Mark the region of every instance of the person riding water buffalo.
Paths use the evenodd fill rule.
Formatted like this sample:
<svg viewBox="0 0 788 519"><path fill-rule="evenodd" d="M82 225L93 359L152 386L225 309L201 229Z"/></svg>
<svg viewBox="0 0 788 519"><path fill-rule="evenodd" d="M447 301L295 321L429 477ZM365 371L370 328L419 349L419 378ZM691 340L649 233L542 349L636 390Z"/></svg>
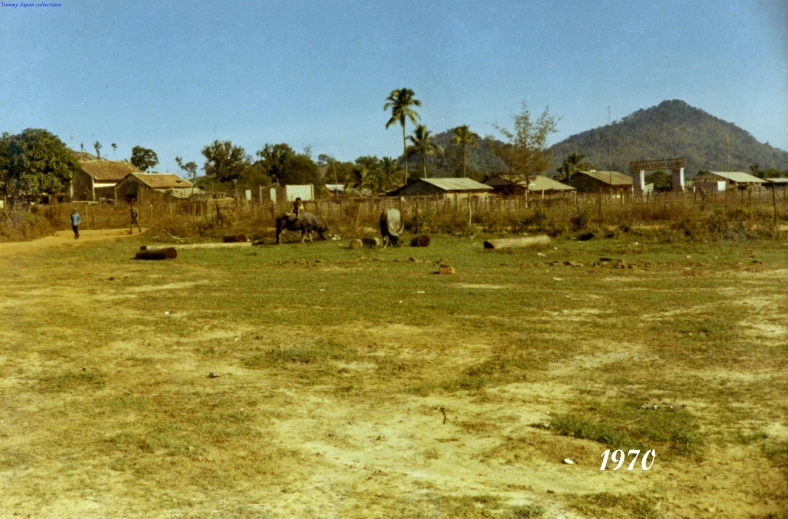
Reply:
<svg viewBox="0 0 788 519"><path fill-rule="evenodd" d="M291 212L286 212L285 215L291 220L298 220L299 214L303 213L304 209L304 205L300 197L297 197L293 203L293 208Z"/></svg>

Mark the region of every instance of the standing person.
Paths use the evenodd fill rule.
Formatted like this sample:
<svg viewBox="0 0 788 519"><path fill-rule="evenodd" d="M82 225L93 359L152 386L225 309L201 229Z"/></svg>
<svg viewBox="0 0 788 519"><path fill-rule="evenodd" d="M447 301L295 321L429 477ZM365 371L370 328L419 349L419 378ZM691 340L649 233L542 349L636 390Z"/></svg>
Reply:
<svg viewBox="0 0 788 519"><path fill-rule="evenodd" d="M73 208L71 216L70 214L70 219L75 239L79 239L79 226L81 223L81 219L79 214L76 208Z"/></svg>
<svg viewBox="0 0 788 519"><path fill-rule="evenodd" d="M133 204L130 204L130 218L131 216L130 229L129 234L133 234L133 226L136 224L140 233L141 233L141 228L138 222L138 218L139 214L138 210L134 206Z"/></svg>

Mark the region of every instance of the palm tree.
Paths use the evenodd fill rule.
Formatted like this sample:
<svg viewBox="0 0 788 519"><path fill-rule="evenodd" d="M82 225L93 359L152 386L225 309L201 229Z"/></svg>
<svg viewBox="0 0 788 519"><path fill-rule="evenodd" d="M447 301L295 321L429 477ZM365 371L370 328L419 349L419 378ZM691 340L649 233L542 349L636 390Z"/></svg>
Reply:
<svg viewBox="0 0 788 519"><path fill-rule="evenodd" d="M391 157L383 157L380 161L380 166L378 172L378 187L379 191L386 191L392 187L396 186L395 175L398 169L397 159Z"/></svg>
<svg viewBox="0 0 788 519"><path fill-rule="evenodd" d="M115 153L117 149L117 145L116 143L112 143L111 146L113 149L113 161L115 158Z"/></svg>
<svg viewBox="0 0 788 519"><path fill-rule="evenodd" d="M557 179L564 182L569 181L571 178L577 171L592 168L591 164L582 161L586 158L586 155L577 152L573 152L565 158L561 166L556 170L559 174Z"/></svg>
<svg viewBox="0 0 788 519"><path fill-rule="evenodd" d="M375 181L375 176L366 165L358 165L349 173L345 180L347 189L352 191L356 191L360 194L364 194L368 189L372 187Z"/></svg>
<svg viewBox="0 0 788 519"><path fill-rule="evenodd" d="M408 140L413 144L406 150L406 155L409 150L411 154L417 152L420 154L423 169L423 178L427 178L426 157L438 154L443 154L443 148L433 142L434 137L425 125L418 125L411 136L408 136Z"/></svg>
<svg viewBox="0 0 788 519"><path fill-rule="evenodd" d="M403 144L403 148L405 163L405 182L407 185L408 171L407 143L406 136L406 119L410 119L413 124L417 126L420 116L412 107L414 106L421 107L422 105L420 101L414 98L415 93L412 89L402 88L391 92L384 106L384 110L391 108L391 117L386 125L386 130L392 125L398 123L402 126Z"/></svg>
<svg viewBox="0 0 788 519"><path fill-rule="evenodd" d="M476 139L479 139L479 135L469 129L468 125L458 126L453 130L454 134L451 139L451 142L461 146L463 150L463 177L466 177L467 147L469 145L474 148L477 147L477 143Z"/></svg>

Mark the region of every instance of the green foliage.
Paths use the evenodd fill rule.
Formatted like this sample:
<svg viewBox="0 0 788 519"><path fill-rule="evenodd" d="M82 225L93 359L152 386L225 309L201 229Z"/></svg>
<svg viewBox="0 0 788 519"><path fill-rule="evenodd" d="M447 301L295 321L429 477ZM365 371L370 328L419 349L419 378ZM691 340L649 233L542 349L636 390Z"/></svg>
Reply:
<svg viewBox="0 0 788 519"><path fill-rule="evenodd" d="M656 449L661 452L670 452L681 455L689 455L697 453L703 443L694 417L684 409L661 408L656 410L643 410L637 401L625 401L615 404L607 404L595 403L581 413L569 413L556 416L551 422L551 429L558 434L595 441L604 444L612 449L639 449L643 451L650 449Z"/></svg>
<svg viewBox="0 0 788 519"><path fill-rule="evenodd" d="M255 154L260 158L258 165L265 171L272 181L281 185L294 184L310 184L321 185L323 180L318 166L307 153L298 153L285 143L275 144L267 144Z"/></svg>
<svg viewBox="0 0 788 519"><path fill-rule="evenodd" d="M74 155L57 136L44 129L26 129L21 134L13 135L4 132L0 140L0 193L10 197L39 197L45 194L54 194L66 189L80 167Z"/></svg>
<svg viewBox="0 0 788 519"><path fill-rule="evenodd" d="M426 158L443 154L443 148L434 142L434 137L425 125L418 125L411 136L407 136L411 144L405 151L408 156L418 153L422 166L423 174L423 178L427 178L427 173Z"/></svg>
<svg viewBox="0 0 788 519"><path fill-rule="evenodd" d="M211 144L204 147L201 153L206 159L203 168L207 177L218 183L229 183L238 180L242 172L249 163L247 156L243 147L233 145L230 141L222 141L216 140Z"/></svg>
<svg viewBox="0 0 788 519"><path fill-rule="evenodd" d="M557 119L549 113L549 107L546 108L538 119L532 120L527 103L523 100L521 113L511 115L514 122L514 129L510 130L495 124L496 129L506 138L507 142L495 147L494 151L513 173L528 176L534 174L543 174L551 167L552 159L552 153L546 146L548 137L557 131Z"/></svg>
<svg viewBox="0 0 788 519"><path fill-rule="evenodd" d="M136 146L132 148L131 163L142 171L146 171L159 163L157 155L153 150L141 147L142 146Z"/></svg>
<svg viewBox="0 0 788 519"><path fill-rule="evenodd" d="M569 181L576 172L585 170L594 169L593 165L582 160L586 158L586 155L575 152L571 152L564 160L561 166L556 169L557 173L554 177L556 180L564 182Z"/></svg>
<svg viewBox="0 0 788 519"><path fill-rule="evenodd" d="M650 173L645 176L645 184L653 184L655 191L660 192L670 191L672 188L672 179L663 171L657 171Z"/></svg>

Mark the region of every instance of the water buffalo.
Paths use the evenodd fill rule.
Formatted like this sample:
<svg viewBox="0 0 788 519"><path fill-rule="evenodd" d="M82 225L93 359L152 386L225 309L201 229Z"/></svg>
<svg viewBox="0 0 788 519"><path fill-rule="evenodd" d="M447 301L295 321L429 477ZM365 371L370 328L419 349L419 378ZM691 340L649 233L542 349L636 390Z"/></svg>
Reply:
<svg viewBox="0 0 788 519"><path fill-rule="evenodd" d="M383 239L383 247L386 248L390 243L394 246L399 246L399 238L404 229L404 224L402 221L400 211L397 209L391 208L383 211L380 217L380 228Z"/></svg>
<svg viewBox="0 0 788 519"><path fill-rule="evenodd" d="M328 227L322 218L309 212L304 211L299 214L297 219L284 213L276 218L276 244L280 244L280 235L285 230L302 232L302 243L304 242L307 234L311 243L312 239L312 231L316 231L322 240L326 239L323 233L328 232Z"/></svg>

